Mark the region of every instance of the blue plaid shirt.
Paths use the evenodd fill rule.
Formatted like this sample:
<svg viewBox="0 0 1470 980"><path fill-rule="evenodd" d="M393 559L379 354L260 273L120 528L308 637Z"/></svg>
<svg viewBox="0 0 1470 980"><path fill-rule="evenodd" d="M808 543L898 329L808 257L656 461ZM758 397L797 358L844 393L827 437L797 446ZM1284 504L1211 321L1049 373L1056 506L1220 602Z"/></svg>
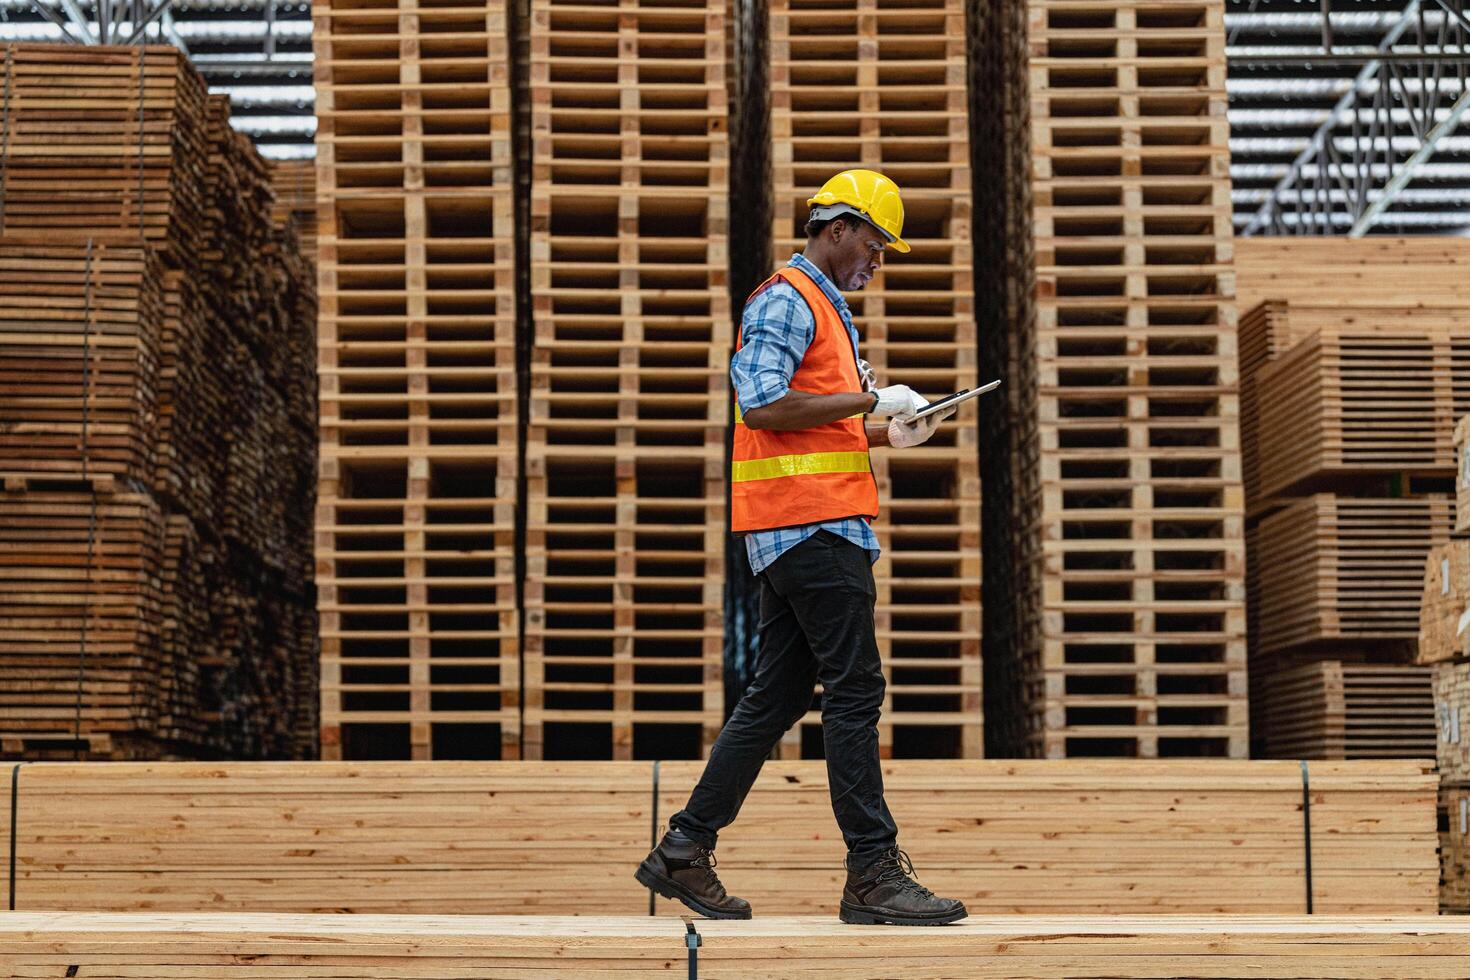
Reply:
<svg viewBox="0 0 1470 980"><path fill-rule="evenodd" d="M742 413L767 405L783 397L815 334L815 317L803 297L790 283L777 282L753 298L744 309L742 319L742 346L732 360L730 374ZM757 575L787 551L824 528L867 550L872 563L880 556L878 540L868 522L858 516L797 527L753 532L744 535L751 569ZM857 357L858 338L847 303L837 288L815 265L798 252L788 264L807 274L823 291L842 318Z"/></svg>

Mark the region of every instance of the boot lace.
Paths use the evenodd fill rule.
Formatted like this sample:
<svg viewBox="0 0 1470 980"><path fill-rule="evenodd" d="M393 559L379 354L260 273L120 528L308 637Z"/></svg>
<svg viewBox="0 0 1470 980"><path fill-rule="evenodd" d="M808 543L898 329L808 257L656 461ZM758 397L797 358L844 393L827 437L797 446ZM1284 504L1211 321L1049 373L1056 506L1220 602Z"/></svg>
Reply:
<svg viewBox="0 0 1470 980"><path fill-rule="evenodd" d="M911 860L905 851L895 848L884 853L877 863L878 871L873 880L890 884L926 899L936 898L933 892L919 883L914 877L915 871ZM845 858L844 865L851 869Z"/></svg>

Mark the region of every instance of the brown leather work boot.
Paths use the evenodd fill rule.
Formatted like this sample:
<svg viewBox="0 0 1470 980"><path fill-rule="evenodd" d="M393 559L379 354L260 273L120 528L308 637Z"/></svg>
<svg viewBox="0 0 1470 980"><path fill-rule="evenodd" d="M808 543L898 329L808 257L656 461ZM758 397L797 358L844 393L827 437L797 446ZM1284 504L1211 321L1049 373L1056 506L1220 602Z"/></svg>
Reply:
<svg viewBox="0 0 1470 980"><path fill-rule="evenodd" d="M678 900L699 914L713 919L751 919L751 906L745 900L728 895L714 870L716 863L713 851L700 845L677 828L671 828L635 872L635 876L640 883L666 898Z"/></svg>
<svg viewBox="0 0 1470 980"><path fill-rule="evenodd" d="M840 921L852 924L941 925L965 918L968 912L959 900L940 898L913 879L914 869L906 853L894 847L866 868L854 870L849 865L847 880L840 906Z"/></svg>

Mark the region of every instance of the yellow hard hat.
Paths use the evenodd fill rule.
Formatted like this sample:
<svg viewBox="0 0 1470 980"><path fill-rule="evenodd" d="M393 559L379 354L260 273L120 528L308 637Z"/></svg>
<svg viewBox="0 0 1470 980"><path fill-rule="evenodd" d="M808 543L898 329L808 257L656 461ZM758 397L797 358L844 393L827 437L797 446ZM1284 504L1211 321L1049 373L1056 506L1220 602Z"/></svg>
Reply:
<svg viewBox="0 0 1470 980"><path fill-rule="evenodd" d="M910 252L910 246L901 239L904 210L898 186L890 179L877 172L864 169L854 169L840 172L829 179L814 197L808 199L807 204L814 209L811 217L815 220L829 220L847 212L854 213L863 218L883 233L889 246L902 253Z"/></svg>

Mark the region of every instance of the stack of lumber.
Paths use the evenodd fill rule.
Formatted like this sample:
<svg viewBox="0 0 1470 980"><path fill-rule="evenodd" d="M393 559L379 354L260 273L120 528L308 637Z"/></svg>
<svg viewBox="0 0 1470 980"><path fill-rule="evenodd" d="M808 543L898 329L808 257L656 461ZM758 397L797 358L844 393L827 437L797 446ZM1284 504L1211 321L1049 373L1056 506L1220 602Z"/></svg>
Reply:
<svg viewBox="0 0 1470 980"><path fill-rule="evenodd" d="M882 385L904 383L932 400L978 383L972 236L972 199L965 49L966 5L958 0L922 0L888 8L871 0L848 0L816 7L789 0L771 0L769 18L774 260L782 266L805 245L808 200L834 173L857 166L892 177L903 192L905 254L886 252L885 265L862 291L847 295L863 353ZM988 410L984 401L967 405L922 448L876 451L871 459L882 503L874 528L883 554L874 568L879 648L888 684L878 734L884 756L979 758L984 754L980 636L980 493L977 413ZM813 711L781 745L784 757L821 757L820 716Z"/></svg>
<svg viewBox="0 0 1470 980"><path fill-rule="evenodd" d="M316 437L312 359L315 293L292 231L272 223L273 196L263 160L229 124L227 100L206 98L203 81L174 48L83 48L15 44L6 49L7 152L0 222L0 329L8 355L0 365L5 417L2 509L8 542L3 594L8 670L0 674L0 740L10 757L168 758L197 756L306 758L315 742L315 631L309 539Z"/></svg>
<svg viewBox="0 0 1470 980"><path fill-rule="evenodd" d="M989 454L985 474L1003 473L1016 502L1005 517L1014 544L986 560L987 591L1007 591L1014 609L998 611L993 629L1006 647L987 651L987 685L1004 684L987 702L1001 752L1053 758L1088 755L1244 757L1247 752L1243 508L1237 429L1238 413L1226 108L1224 4L1214 0L1157 5L1129 2L1086 4L1031 0L1029 8L1029 135L1033 205L1025 238L1033 260L1015 272L1023 281L990 309L1019 315L1016 338L1003 353L1014 419L1000 443L1019 459L1015 467ZM1026 112L978 152L1005 157ZM1008 299L1032 291L1034 310ZM989 31L1015 28L998 13Z"/></svg>
<svg viewBox="0 0 1470 980"><path fill-rule="evenodd" d="M1450 239L1360 240L1244 239L1237 250L1239 294L1253 307L1240 323L1242 439L1248 514L1251 686L1257 750L1275 753L1298 743L1297 720L1282 710L1309 676L1327 681L1352 663L1430 664L1438 655L1414 650L1424 642L1449 654L1464 605L1459 592L1437 591L1443 583L1425 578L1425 556L1436 573L1456 516L1449 485L1456 472L1455 421L1470 404L1470 309L1453 283L1470 259L1467 243ZM1433 721L1430 702L1418 697L1374 710L1402 713L1401 725L1417 728L1426 739ZM1355 726L1378 724L1348 703L1344 729L1322 744L1336 744ZM1335 693L1325 688L1312 697L1331 701ZM1320 659L1321 671L1303 668Z"/></svg>
<svg viewBox="0 0 1470 980"><path fill-rule="evenodd" d="M1291 656L1347 654L1405 664L1411 663L1419 632L1425 553L1431 546L1447 542L1453 519L1451 502L1441 496L1424 498L1366 499L1321 493L1289 500L1284 507L1261 519L1256 543L1259 585L1257 655L1261 662L1289 662Z"/></svg>
<svg viewBox="0 0 1470 980"><path fill-rule="evenodd" d="M1442 785L1440 792L1440 833L1441 867L1440 907L1443 912L1470 913L1470 784L1463 782Z"/></svg>
<svg viewBox="0 0 1470 980"><path fill-rule="evenodd" d="M1454 429L1454 455L1456 471L1456 534L1462 536L1470 535L1470 414L1458 419Z"/></svg>
<svg viewBox="0 0 1470 980"><path fill-rule="evenodd" d="M275 191L276 201L272 216L275 223L283 227L294 220L299 242L301 255L309 261L316 261L317 249L316 165L314 160L282 160L271 162L271 182Z"/></svg>
<svg viewBox="0 0 1470 980"><path fill-rule="evenodd" d="M1223 916L972 917L934 935L931 929L844 926L835 915L759 918L754 922L701 921L691 925L659 918L538 916L488 918L450 917L50 912L0 914L0 954L23 976L75 975L105 977L221 974L263 969L284 980L409 980L445 976L511 976L528 978L697 975L705 978L934 977L1008 978L1014 980L1169 977L1187 980L1249 976L1326 977L1350 980L1411 976L1431 980L1463 978L1465 957L1470 954L1470 923L1429 915L1372 919L1301 915L1246 918ZM697 950L686 947L689 930L698 933Z"/></svg>
<svg viewBox="0 0 1470 980"><path fill-rule="evenodd" d="M1431 697L1431 679L1423 669L1410 665L1345 663L1339 660L1319 660L1274 671L1252 719L1262 732L1263 755L1273 759L1361 759L1428 758L1431 749L1430 734L1421 721L1423 706Z"/></svg>
<svg viewBox="0 0 1470 980"><path fill-rule="evenodd" d="M1470 911L1470 831L1467 827L1470 792L1470 644L1467 640L1470 603L1470 542L1460 537L1431 552L1426 568L1419 662L1432 665L1434 717L1437 735L1436 754L1441 781L1442 905L1446 910Z"/></svg>
<svg viewBox="0 0 1470 980"><path fill-rule="evenodd" d="M579 915L648 915L651 903L631 872L700 775L700 762L517 762L162 764L27 764L16 774L15 905L18 910L343 912L499 915L560 914L573 893ZM1322 763L1159 760L892 760L883 765L888 799L922 880L938 892L962 898L973 914L1293 914L1311 908L1321 914L1432 914L1437 900L1435 777L1426 762L1392 761ZM820 761L773 761L761 772L738 821L720 835L721 875L766 916L834 911L841 892L845 846L832 816L825 767ZM10 778L0 781L0 814L10 811ZM661 900L652 909L665 916L685 910Z"/></svg>
<svg viewBox="0 0 1470 980"><path fill-rule="evenodd" d="M567 0L533 0L530 21L529 90L532 133L530 201L530 389L526 450L526 549L524 758L698 758L709 749L721 725L725 541L725 444L729 415L726 373L733 339L727 278L729 217L725 15L721 7L628 3L615 8Z"/></svg>
<svg viewBox="0 0 1470 980"><path fill-rule="evenodd" d="M312 4L316 87L321 455L316 555L322 632L322 754L324 758L515 758L519 750L519 660L514 537L518 469L512 166L506 4L423 6L318 0Z"/></svg>

